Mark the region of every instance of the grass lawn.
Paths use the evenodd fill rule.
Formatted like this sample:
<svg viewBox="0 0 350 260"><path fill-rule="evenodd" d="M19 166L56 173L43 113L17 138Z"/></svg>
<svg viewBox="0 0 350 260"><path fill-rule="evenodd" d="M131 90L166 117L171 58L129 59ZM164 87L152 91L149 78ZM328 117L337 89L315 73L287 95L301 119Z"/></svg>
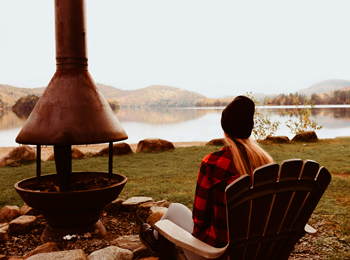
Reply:
<svg viewBox="0 0 350 260"><path fill-rule="evenodd" d="M119 197L126 199L135 196L148 196L158 200L166 199L171 202L180 202L191 208L194 195L197 175L202 158L207 154L221 148L214 146L193 146L177 148L173 151L150 153L136 153L128 155L114 157L114 172L127 176L128 182ZM321 217L332 223L334 230L340 239L349 245L350 241L350 138L336 138L334 139L323 139L315 143L295 143L283 144L261 143L261 145L274 159L279 165L283 160L295 158L314 160L329 170L333 176L332 181L314 212L315 216ZM36 164L29 164L15 167L9 166L0 168L0 208L6 205L15 205L22 206L23 202L12 186L18 181L35 176ZM73 171L108 171L108 158L104 157L73 160ZM54 162L46 162L42 163L42 175L56 172Z"/></svg>

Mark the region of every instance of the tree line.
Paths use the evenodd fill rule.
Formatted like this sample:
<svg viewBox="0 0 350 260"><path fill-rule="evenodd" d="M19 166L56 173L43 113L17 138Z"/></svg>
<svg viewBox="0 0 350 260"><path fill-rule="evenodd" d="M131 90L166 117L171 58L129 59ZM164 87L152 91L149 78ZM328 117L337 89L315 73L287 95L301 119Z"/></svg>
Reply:
<svg viewBox="0 0 350 260"><path fill-rule="evenodd" d="M313 93L309 98L304 94L294 93L293 95L292 93L288 94L280 94L274 98L270 98L265 101L266 105L295 105L294 102L294 98L292 97L297 97L299 101L299 105L305 104L307 102L305 101L310 101L315 105L323 105L346 104L350 104L350 90L337 90L333 92L329 94L330 93L319 94Z"/></svg>
<svg viewBox="0 0 350 260"><path fill-rule="evenodd" d="M325 105L346 104L350 104L350 90L337 90L330 93L319 94L313 93L309 98L305 94L297 93L299 92L287 94L280 94L274 97L270 97L266 98L261 103L265 105L295 105L295 98L299 99L298 100L298 105L302 105L310 102L316 105ZM232 101L232 98L212 99L208 98L197 101L195 105L198 107L211 107L213 106L224 107L228 105L228 103Z"/></svg>

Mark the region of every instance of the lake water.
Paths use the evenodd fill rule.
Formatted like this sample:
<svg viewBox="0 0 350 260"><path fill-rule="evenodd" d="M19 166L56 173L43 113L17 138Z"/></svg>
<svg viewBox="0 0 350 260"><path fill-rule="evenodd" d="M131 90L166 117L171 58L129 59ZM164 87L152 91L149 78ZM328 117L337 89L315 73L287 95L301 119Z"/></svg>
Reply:
<svg viewBox="0 0 350 260"><path fill-rule="evenodd" d="M159 138L174 142L207 141L217 138L223 137L223 133L220 124L221 113L223 109L222 107L212 107L210 108L123 108L117 112L117 116L123 127L129 137L125 142L131 144L147 138ZM312 112L313 116L317 116L316 122L324 127L316 132L319 138L332 138L340 136L350 136L350 105L344 105L342 106L317 106ZM19 145L14 141L26 120L25 114L18 116L11 111L0 110L0 147L15 146ZM281 121L280 128L275 134L288 136L290 139L294 136L285 125L285 122L291 118L283 113L293 108L288 106L282 107L265 107L261 108L261 112L271 114L271 120ZM296 120L297 118L293 116L292 119Z"/></svg>

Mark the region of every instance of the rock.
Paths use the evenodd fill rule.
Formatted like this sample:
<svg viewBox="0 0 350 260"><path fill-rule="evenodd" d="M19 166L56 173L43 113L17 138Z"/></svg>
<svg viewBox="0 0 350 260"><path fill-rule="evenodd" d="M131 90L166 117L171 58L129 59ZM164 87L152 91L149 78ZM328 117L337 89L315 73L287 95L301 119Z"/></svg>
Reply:
<svg viewBox="0 0 350 260"><path fill-rule="evenodd" d="M160 207L155 206L151 207L149 213L150 211L150 215L155 213L159 212L164 214L167 210L169 208L164 207Z"/></svg>
<svg viewBox="0 0 350 260"><path fill-rule="evenodd" d="M265 139L265 141L269 141L275 143L289 143L290 141L290 139L286 136L267 136Z"/></svg>
<svg viewBox="0 0 350 260"><path fill-rule="evenodd" d="M131 149L130 145L124 142L116 144L113 145L113 155L124 155L128 154L133 153L132 149ZM109 147L107 147L103 149L98 153L92 156L108 156L109 154Z"/></svg>
<svg viewBox="0 0 350 260"><path fill-rule="evenodd" d="M145 139L140 141L137 146L136 152L145 152L164 151L171 150L175 148L173 144L170 142L162 139L158 139L148 138L150 139Z"/></svg>
<svg viewBox="0 0 350 260"><path fill-rule="evenodd" d="M21 209L20 211L21 215L32 215L34 216L41 215L41 212L40 211L29 206L25 203L24 204Z"/></svg>
<svg viewBox="0 0 350 260"><path fill-rule="evenodd" d="M3 242L9 240L9 237L6 231L0 230L0 242Z"/></svg>
<svg viewBox="0 0 350 260"><path fill-rule="evenodd" d="M307 131L305 132L304 132L295 136L292 140L292 141L297 142L317 142L318 140L318 138L315 132L313 131Z"/></svg>
<svg viewBox="0 0 350 260"><path fill-rule="evenodd" d="M55 252L47 253L42 253L31 256L26 260L30 260L76 260L86 260L86 257L84 251L80 249L75 249L77 250L71 250Z"/></svg>
<svg viewBox="0 0 350 260"><path fill-rule="evenodd" d="M86 159L86 155L81 151L78 149L74 147L71 150L71 155L72 159ZM55 160L54 152L47 160L47 161L51 161Z"/></svg>
<svg viewBox="0 0 350 260"><path fill-rule="evenodd" d="M4 223L0 224L0 231L5 231L6 233L9 229L9 224L7 223Z"/></svg>
<svg viewBox="0 0 350 260"><path fill-rule="evenodd" d="M36 153L34 148L27 145L22 145L20 146L15 148L11 151L4 157L0 160L0 166L5 166L15 162L27 161L27 162L36 160Z"/></svg>
<svg viewBox="0 0 350 260"><path fill-rule="evenodd" d="M86 155L80 150L76 148L72 148L72 159L86 159Z"/></svg>
<svg viewBox="0 0 350 260"><path fill-rule="evenodd" d="M48 157L47 161L54 161L55 160L54 153L53 153Z"/></svg>
<svg viewBox="0 0 350 260"><path fill-rule="evenodd" d="M111 246L95 251L88 256L87 259L88 260L132 260L133 258L133 254L130 250L124 249L114 246Z"/></svg>
<svg viewBox="0 0 350 260"><path fill-rule="evenodd" d="M23 215L13 220L9 223L9 229L10 233L15 233L24 234L26 233L35 227L36 223L36 217L34 216L27 216Z"/></svg>
<svg viewBox="0 0 350 260"><path fill-rule="evenodd" d="M124 200L120 198L117 198L117 199L113 201L105 206L104 210L108 212L115 213L119 211L122 207L122 202L123 204Z"/></svg>
<svg viewBox="0 0 350 260"><path fill-rule="evenodd" d="M153 212L151 212L151 208L154 207L160 207L165 208L167 209L170 205L170 203L169 202L165 200L160 200L162 201L154 202L147 202L140 205L139 206L137 211L137 215L142 219L146 220Z"/></svg>
<svg viewBox="0 0 350 260"><path fill-rule="evenodd" d="M53 242L49 242L39 246L33 250L29 252L24 255L24 259L26 259L30 257L31 256L42 253L48 253L53 252L60 251L58 247L57 243Z"/></svg>
<svg viewBox="0 0 350 260"><path fill-rule="evenodd" d="M18 206L4 206L0 211L0 223L9 222L14 219L20 216L20 212Z"/></svg>
<svg viewBox="0 0 350 260"><path fill-rule="evenodd" d="M10 158L3 157L0 161L0 167L1 167L13 164L14 162L15 164L15 160L14 160Z"/></svg>
<svg viewBox="0 0 350 260"><path fill-rule="evenodd" d="M126 236L122 236L115 239L111 241L111 244L119 247L125 249L127 249L133 252L134 258L138 259L144 257L149 256L150 252L147 248L140 240L138 235L128 235Z"/></svg>
<svg viewBox="0 0 350 260"><path fill-rule="evenodd" d="M153 202L153 198L149 197L132 197L122 203L123 208L124 206L125 211L130 212L136 211L141 204L144 203L149 202Z"/></svg>
<svg viewBox="0 0 350 260"><path fill-rule="evenodd" d="M146 223L147 223L153 227L154 227L155 223L159 221L163 216L165 213L166 212L158 211L154 213L153 213L147 218Z"/></svg>
<svg viewBox="0 0 350 260"><path fill-rule="evenodd" d="M169 202L165 200L160 200L162 201L153 202L155 201L146 202L142 204L139 206L139 210L148 210L146 211L150 210L151 207L165 207L167 208L172 204L170 203Z"/></svg>
<svg viewBox="0 0 350 260"><path fill-rule="evenodd" d="M223 138L219 138L221 139L213 139L205 144L206 145L212 145L219 146L223 146L227 145L225 139Z"/></svg>

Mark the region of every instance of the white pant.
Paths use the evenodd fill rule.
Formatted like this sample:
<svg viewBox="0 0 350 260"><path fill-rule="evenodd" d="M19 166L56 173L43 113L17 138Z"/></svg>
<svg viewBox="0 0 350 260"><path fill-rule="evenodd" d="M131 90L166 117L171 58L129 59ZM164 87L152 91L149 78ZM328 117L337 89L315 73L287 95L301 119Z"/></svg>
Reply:
<svg viewBox="0 0 350 260"><path fill-rule="evenodd" d="M163 216L161 219L167 219L179 226L188 232L192 234L194 226L192 216L192 212L185 206L179 203L174 203L169 206L169 207L167 211ZM194 253L186 249L183 249L185 255L188 260L205 260L207 259ZM158 233L155 229L154 234L156 238L157 240L158 238Z"/></svg>

